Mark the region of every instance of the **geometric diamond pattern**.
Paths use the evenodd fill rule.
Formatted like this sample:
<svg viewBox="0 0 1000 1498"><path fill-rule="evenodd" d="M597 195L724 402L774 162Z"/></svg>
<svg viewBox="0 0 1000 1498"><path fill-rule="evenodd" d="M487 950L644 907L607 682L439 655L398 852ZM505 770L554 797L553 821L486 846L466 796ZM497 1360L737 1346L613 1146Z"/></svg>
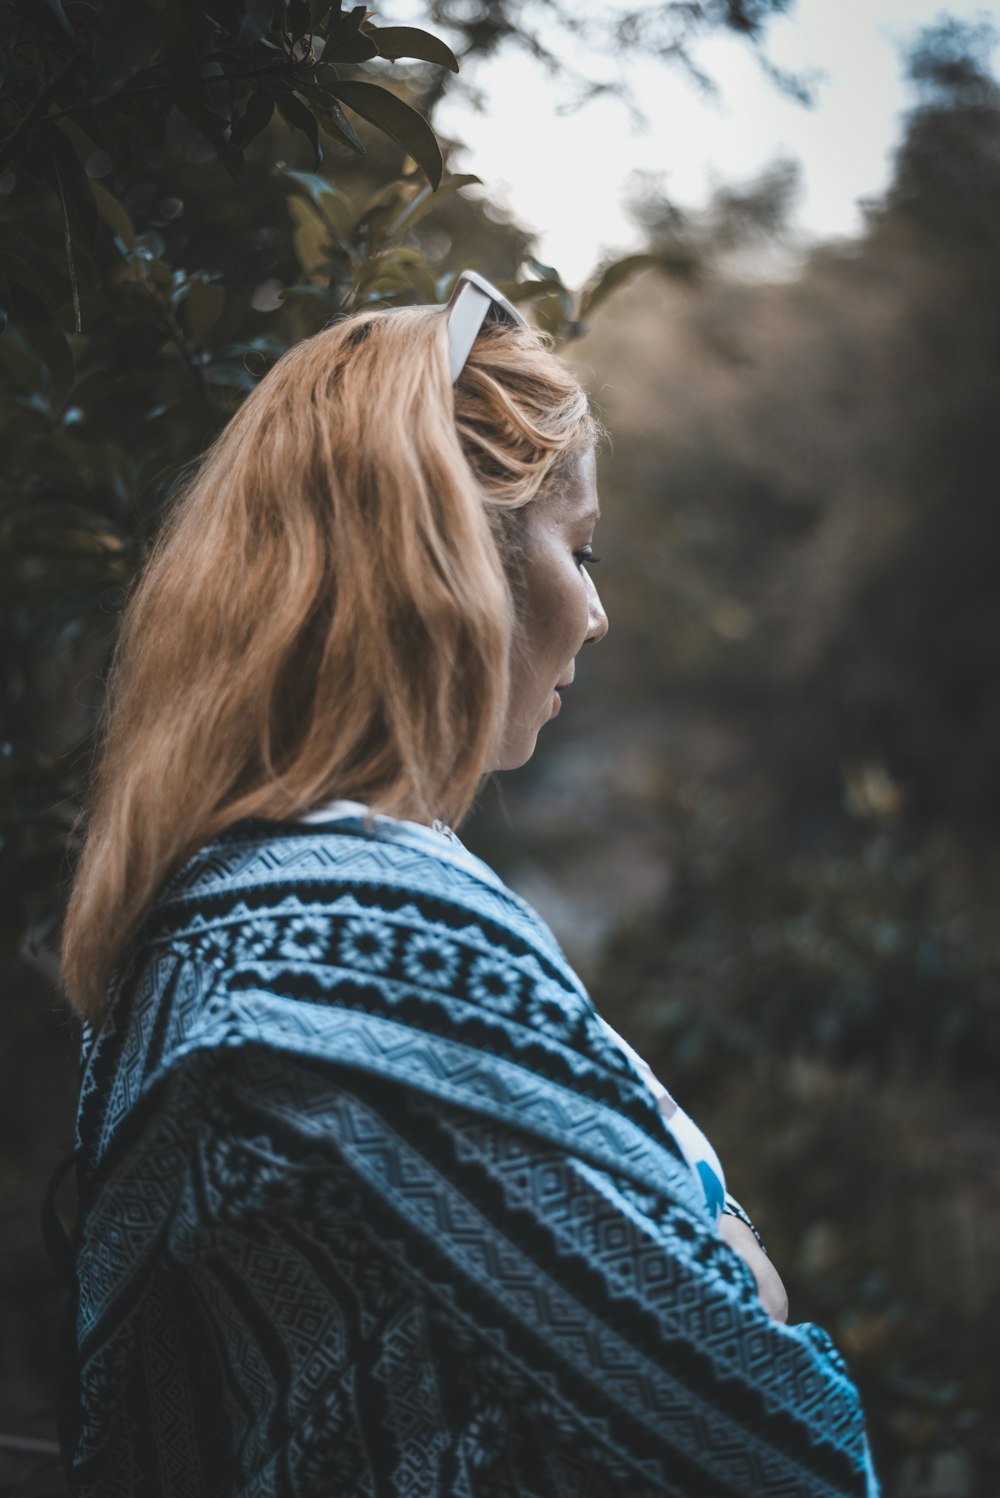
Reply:
<svg viewBox="0 0 1000 1498"><path fill-rule="evenodd" d="M548 929L489 869L385 820L320 827L243 822L197 854L169 883L140 933L101 1031L87 1033L78 1118L77 1348L82 1418L70 1481L85 1498L273 1498L362 1498L597 1498L874 1495L858 1392L825 1332L771 1322L744 1265L719 1240L698 1180L681 1158L650 1092L606 1032Z"/></svg>

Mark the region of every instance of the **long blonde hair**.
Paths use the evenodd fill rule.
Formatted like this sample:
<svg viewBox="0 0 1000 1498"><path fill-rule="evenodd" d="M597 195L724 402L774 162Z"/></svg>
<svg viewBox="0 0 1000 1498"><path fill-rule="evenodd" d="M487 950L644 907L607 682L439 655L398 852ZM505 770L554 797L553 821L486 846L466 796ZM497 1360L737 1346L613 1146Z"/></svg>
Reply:
<svg viewBox="0 0 1000 1498"><path fill-rule="evenodd" d="M88 1019L99 1016L109 978L167 876L194 851L240 818L290 818L333 796L355 798L391 815L459 823L468 810L503 728L514 617L505 545L512 515L532 501L594 431L583 390L533 331L487 323L455 388L449 380L445 318L438 309L404 309L347 318L288 351L242 405L177 498L124 614L110 678L105 723L86 832L63 932L63 976L71 1002Z"/></svg>

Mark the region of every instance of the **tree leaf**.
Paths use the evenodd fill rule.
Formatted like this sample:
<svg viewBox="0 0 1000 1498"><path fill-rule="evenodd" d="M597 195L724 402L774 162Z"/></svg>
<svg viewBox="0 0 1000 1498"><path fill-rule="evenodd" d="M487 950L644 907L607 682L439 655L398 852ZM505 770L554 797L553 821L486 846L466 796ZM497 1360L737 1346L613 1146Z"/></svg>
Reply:
<svg viewBox="0 0 1000 1498"><path fill-rule="evenodd" d="M581 317L588 315L609 295L642 271L658 265L658 256L648 253L637 253L612 262L603 269L596 282L584 291L581 301L580 313Z"/></svg>
<svg viewBox="0 0 1000 1498"><path fill-rule="evenodd" d="M96 75L90 94L91 102L98 102L121 90L125 83L147 64L160 46L163 34L163 19L142 0L104 0L99 11L100 18L94 39L93 52Z"/></svg>
<svg viewBox="0 0 1000 1498"><path fill-rule="evenodd" d="M332 9L328 24L328 44L336 49L341 38L357 33L364 24L369 13L365 4L356 5L345 15L339 3ZM336 17L332 14L333 9L337 12Z"/></svg>
<svg viewBox="0 0 1000 1498"><path fill-rule="evenodd" d="M340 240L347 241L358 216L357 208L348 196L319 174L299 171L285 168L282 174L304 190L332 231Z"/></svg>
<svg viewBox="0 0 1000 1498"><path fill-rule="evenodd" d="M321 126L327 134L360 154L365 154L365 146L353 125L330 92L330 84L339 80L335 69L329 68L327 78L321 78L320 69L326 65L320 64L315 71L321 83L301 84L300 91L308 100Z"/></svg>
<svg viewBox="0 0 1000 1498"><path fill-rule="evenodd" d="M249 0L236 39L236 46L249 46L260 41L272 28L274 20L275 0Z"/></svg>
<svg viewBox="0 0 1000 1498"><path fill-rule="evenodd" d="M556 337L564 336L568 324L571 320L571 311L567 309L564 295L557 292L548 292L539 298L532 301L532 309L537 325L544 331Z"/></svg>
<svg viewBox="0 0 1000 1498"><path fill-rule="evenodd" d="M35 245L35 266L17 255L5 251L0 253L0 270L10 283L24 285L46 308L54 317L55 306L51 290L52 271L51 263L40 246ZM64 267L60 266L59 275L64 274Z"/></svg>
<svg viewBox="0 0 1000 1498"><path fill-rule="evenodd" d="M545 264L534 258L529 258L528 263L537 274L546 281L554 283L559 286L563 286L563 281L557 269Z"/></svg>
<svg viewBox="0 0 1000 1498"><path fill-rule="evenodd" d="M297 195L291 195L288 200L289 215L294 226L293 247L303 278L315 274L329 261L329 253L332 249L330 224L313 203Z"/></svg>
<svg viewBox="0 0 1000 1498"><path fill-rule="evenodd" d="M389 60L414 59L437 64L457 73L459 69L459 63L450 48L438 38L420 29L406 26L391 26L379 27L367 26L364 32L374 40L380 56Z"/></svg>
<svg viewBox="0 0 1000 1498"><path fill-rule="evenodd" d="M359 154L366 154L366 149L349 118L335 101L330 100L325 108L316 107L315 112L325 132L333 138Z"/></svg>
<svg viewBox="0 0 1000 1498"><path fill-rule="evenodd" d="M59 202L65 200L67 211L75 229L74 244L84 243L90 250L94 247L98 226L98 217L88 178L79 155L58 125L49 125L36 132L26 152L26 163L30 171L50 187ZM60 220L60 233L65 233Z"/></svg>
<svg viewBox="0 0 1000 1498"><path fill-rule="evenodd" d="M331 85L331 92L352 110L380 129L411 155L426 173L435 189L439 186L443 170L443 160L438 142L427 120L409 105L385 88L357 80L343 80Z"/></svg>
<svg viewBox="0 0 1000 1498"><path fill-rule="evenodd" d="M322 149L320 144L318 123L315 114L304 102L291 92L283 92L277 95L276 103L279 111L289 125L305 134L312 147L314 155L314 164L317 168L322 162Z"/></svg>
<svg viewBox="0 0 1000 1498"><path fill-rule="evenodd" d="M386 184L369 199L354 230L354 238L357 248L367 257L371 257L388 234L390 224L409 200L408 185L401 179Z"/></svg>
<svg viewBox="0 0 1000 1498"><path fill-rule="evenodd" d="M423 188L406 202L395 217L388 223L388 232L395 236L408 231L445 198L454 194L466 186L481 185L481 179L473 174L456 174L440 185L436 192L429 186Z"/></svg>
<svg viewBox="0 0 1000 1498"><path fill-rule="evenodd" d="M47 0L50 9L58 22L65 32L70 36L74 36L73 30L66 15L63 7L62 0Z"/></svg>
<svg viewBox="0 0 1000 1498"><path fill-rule="evenodd" d="M119 112L115 101L108 101L94 108L81 110L80 115L81 122L103 150L111 156L113 179L119 182L127 180L134 169L136 153L141 141L127 123L128 118L124 111Z"/></svg>
<svg viewBox="0 0 1000 1498"><path fill-rule="evenodd" d="M506 281L498 283L499 288L507 299L516 304L527 301L533 301L544 293L560 293L566 290L560 280L548 278L516 282Z"/></svg>
<svg viewBox="0 0 1000 1498"><path fill-rule="evenodd" d="M512 302L530 301L537 320L546 331L565 336L575 323L574 310L574 295L565 285L556 269L529 257L528 262L541 276L540 280L517 283L505 283L501 288ZM557 313L554 309L557 303L561 310Z"/></svg>
<svg viewBox="0 0 1000 1498"><path fill-rule="evenodd" d="M0 335L0 362L10 377L15 387L25 390L36 391L42 377L44 367L39 357L16 327L8 325Z"/></svg>
<svg viewBox="0 0 1000 1498"><path fill-rule="evenodd" d="M91 188L99 214L112 233L120 240L127 250L134 249L136 240L135 230L130 216L123 203L99 181L91 181Z"/></svg>
<svg viewBox="0 0 1000 1498"><path fill-rule="evenodd" d="M54 407L61 406L72 387L75 373L73 356L64 333L42 302L22 285L13 287L10 326L3 337L14 331L25 340L48 372L50 404Z"/></svg>
<svg viewBox="0 0 1000 1498"><path fill-rule="evenodd" d="M232 134L232 144L238 147L245 147L263 131L270 121L274 108L274 97L267 89L258 87L251 94L241 119Z"/></svg>
<svg viewBox="0 0 1000 1498"><path fill-rule="evenodd" d="M202 344L207 332L218 320L225 306L226 294L224 286L203 276L195 276L190 282L184 301L187 322L192 337L197 344Z"/></svg>
<svg viewBox="0 0 1000 1498"><path fill-rule="evenodd" d="M339 62L354 64L365 62L379 55L379 50L374 40L365 33L358 31L329 46L329 54Z"/></svg>
<svg viewBox="0 0 1000 1498"><path fill-rule="evenodd" d="M309 0L283 0L285 12L284 27L294 41L299 41L309 29L310 23L310 9Z"/></svg>
<svg viewBox="0 0 1000 1498"><path fill-rule="evenodd" d="M206 105L203 98L195 88L177 87L172 94L177 106L202 133L213 147L222 163L236 182L241 182L246 167L242 151L234 147L226 138L225 132L229 123L228 119L223 118Z"/></svg>
<svg viewBox="0 0 1000 1498"><path fill-rule="evenodd" d="M425 304L437 303L437 287L420 251L413 247L396 246L368 258L361 267L356 277L355 286L362 302L398 295L410 298L415 292L418 302Z"/></svg>
<svg viewBox="0 0 1000 1498"><path fill-rule="evenodd" d="M240 360L236 363L214 363L207 366L204 371L204 379L211 386L238 390L247 394L255 388L257 381Z"/></svg>

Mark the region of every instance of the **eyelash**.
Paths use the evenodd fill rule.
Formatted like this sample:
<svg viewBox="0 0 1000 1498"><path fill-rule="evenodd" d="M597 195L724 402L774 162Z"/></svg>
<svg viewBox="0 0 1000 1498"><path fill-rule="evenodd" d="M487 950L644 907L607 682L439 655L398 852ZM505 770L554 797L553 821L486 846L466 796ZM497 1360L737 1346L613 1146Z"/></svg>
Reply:
<svg viewBox="0 0 1000 1498"><path fill-rule="evenodd" d="M593 553L590 546L573 554L578 566L586 565L592 565L600 562L601 558Z"/></svg>

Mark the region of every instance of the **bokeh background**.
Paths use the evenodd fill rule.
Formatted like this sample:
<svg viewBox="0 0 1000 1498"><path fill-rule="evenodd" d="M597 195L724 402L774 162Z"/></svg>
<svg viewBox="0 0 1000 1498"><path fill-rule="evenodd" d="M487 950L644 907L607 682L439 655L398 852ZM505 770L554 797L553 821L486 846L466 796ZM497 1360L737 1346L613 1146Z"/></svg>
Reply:
<svg viewBox="0 0 1000 1498"><path fill-rule="evenodd" d="M54 947L116 618L177 477L286 346L356 305L439 300L460 267L473 264L531 307L591 390L608 433L601 455L600 585L612 624L527 768L488 783L465 837L548 917L609 1020L637 1045L711 1136L787 1283L794 1318L819 1320L835 1334L864 1390L879 1469L892 1498L994 1498L1000 1490L1000 932L996 916L1000 879L1000 87L991 69L991 26L942 16L906 39L907 106L887 188L868 199L856 233L789 252L800 181L787 158L685 210L650 176L634 180L631 249L569 285L490 188L448 171L462 144L430 131L455 79L517 44L558 74L574 18L553 5L439 4L406 19L419 33L325 3L2 0L0 112L0 844L3 956L0 972L0 1493L63 1492L53 1453L52 1351L63 1296L42 1249L36 1218L48 1173L71 1141L78 1037L59 995ZM707 40L722 35L764 56L779 2L657 7L663 89L677 88ZM656 50L641 26L616 31L623 72ZM485 104L516 128L516 100ZM778 75L773 85L793 98L802 81Z"/></svg>

